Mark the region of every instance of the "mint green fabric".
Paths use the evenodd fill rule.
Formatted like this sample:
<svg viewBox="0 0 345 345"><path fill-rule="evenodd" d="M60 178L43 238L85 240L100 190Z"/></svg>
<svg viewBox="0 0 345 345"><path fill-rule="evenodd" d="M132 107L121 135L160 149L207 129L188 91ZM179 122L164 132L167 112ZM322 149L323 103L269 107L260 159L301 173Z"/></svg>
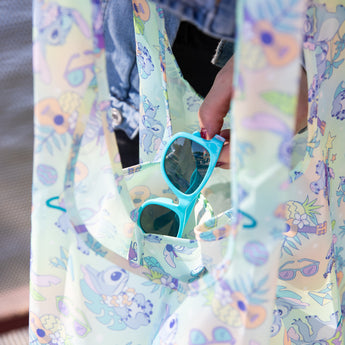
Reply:
<svg viewBox="0 0 345 345"><path fill-rule="evenodd" d="M136 224L137 211L145 199L160 196L175 198L164 182L159 170L162 149L174 132L198 130L197 112L202 100L182 77L171 51L164 27L164 15L160 8L147 0L133 0L134 7L142 10L133 12L141 96L140 165L123 170L111 125L105 63L101 8L99 1L36 1L33 34L35 93L35 146L33 192L30 324L30 345L47 344L191 344L297 344L343 344L343 319L344 267L343 238L345 226L344 129L344 66L345 12L339 1L308 2L307 12L303 1L287 0L239 1L237 11L236 67L232 105L231 172L216 169L200 198L181 238L144 235ZM293 137L294 117L300 74L301 45L304 49L309 91L308 131Z"/></svg>

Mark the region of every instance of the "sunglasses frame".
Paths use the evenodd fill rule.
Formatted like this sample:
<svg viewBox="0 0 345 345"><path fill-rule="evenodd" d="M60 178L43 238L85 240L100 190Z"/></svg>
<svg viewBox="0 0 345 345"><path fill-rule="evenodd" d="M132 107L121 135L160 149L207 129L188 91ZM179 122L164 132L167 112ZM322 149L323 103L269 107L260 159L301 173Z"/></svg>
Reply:
<svg viewBox="0 0 345 345"><path fill-rule="evenodd" d="M216 135L210 140L202 139L199 132L195 132L192 134L184 132L180 132L171 137L171 138L165 147L161 158L160 167L162 175L168 186L178 199L178 204L174 203L172 199L162 197L146 200L139 209L137 223L142 231L146 234L150 234L142 229L140 222L142 212L144 208L150 205L157 205L165 207L174 212L179 218L179 229L176 235L177 238L181 238L183 231L201 191L206 184L212 173L216 165L217 161L225 140L222 136ZM195 142L205 148L210 153L210 162L206 174L198 187L190 194L186 194L177 189L170 180L165 170L165 158L169 149L173 142L180 138L184 138ZM153 231L152 234L156 234Z"/></svg>
<svg viewBox="0 0 345 345"><path fill-rule="evenodd" d="M288 261L282 265L279 269L278 275L279 279L286 281L289 281L295 279L297 272L300 272L302 276L306 277L310 277L315 275L319 270L319 268L320 262L315 260L309 259L299 259L301 260L297 260L297 262L309 262L305 266L297 268L285 268L283 269L281 268L286 266L286 265L294 263L296 261ZM318 269L312 274L305 274L303 270L312 266L314 266ZM280 276L282 272L287 272L288 271L292 272L292 276L288 278L284 278Z"/></svg>

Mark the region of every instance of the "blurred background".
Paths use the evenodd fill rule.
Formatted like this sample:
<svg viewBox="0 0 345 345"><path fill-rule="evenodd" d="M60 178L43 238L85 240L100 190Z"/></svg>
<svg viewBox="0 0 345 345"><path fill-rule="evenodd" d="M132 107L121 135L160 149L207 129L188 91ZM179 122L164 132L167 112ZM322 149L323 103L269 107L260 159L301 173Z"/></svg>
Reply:
<svg viewBox="0 0 345 345"><path fill-rule="evenodd" d="M0 83L1 87L0 98L0 345L21 344L28 344L27 326L28 320L30 237L31 182L32 174L33 129L32 122L33 117L32 104L33 97L32 84L31 29L31 0L14 1L6 0L0 0L0 40L1 44L0 55L1 66L0 71Z"/></svg>
<svg viewBox="0 0 345 345"><path fill-rule="evenodd" d="M0 84L1 88L0 97L0 345L28 344L29 273L30 251L30 225L31 191L33 146L33 91L31 46L32 0L13 1L9 0L0 0L0 41L1 45L0 54L1 67L0 72ZM189 81L199 94L205 96L211 86L218 69L210 63L217 45L217 41L204 35L190 24L182 22L173 47L173 51L185 77ZM138 139L130 140L122 132L116 133L124 165L136 164Z"/></svg>

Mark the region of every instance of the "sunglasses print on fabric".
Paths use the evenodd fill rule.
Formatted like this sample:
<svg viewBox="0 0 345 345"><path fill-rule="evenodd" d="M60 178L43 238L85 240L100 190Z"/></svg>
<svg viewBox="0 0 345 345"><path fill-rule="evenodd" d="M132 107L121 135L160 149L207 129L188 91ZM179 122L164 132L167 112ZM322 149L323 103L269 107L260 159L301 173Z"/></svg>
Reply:
<svg viewBox="0 0 345 345"><path fill-rule="evenodd" d="M292 280L296 277L296 273L299 272L305 277L307 277L314 276L318 271L320 262L315 260L304 258L306 259L301 259L296 262L309 262L308 264L302 267L298 268L289 268L281 269L284 267L289 264L293 264L297 261L288 261L281 266L279 270L279 278L282 280L289 281L287 280Z"/></svg>
<svg viewBox="0 0 345 345"><path fill-rule="evenodd" d="M224 327L217 327L213 330L212 335L212 339L209 340L201 330L193 329L190 333L189 345L214 345L223 344L234 345L236 342L229 330Z"/></svg>
<svg viewBox="0 0 345 345"><path fill-rule="evenodd" d="M75 307L74 306L71 300L66 297L61 296L57 298L57 308L61 314L63 314L65 318L69 318L69 323L73 329L76 334L80 337L84 337L91 331L91 327L82 312L82 311Z"/></svg>
<svg viewBox="0 0 345 345"><path fill-rule="evenodd" d="M86 78L86 70L90 70L92 74L93 77L94 73L94 64L92 63L79 66L70 68L74 60L80 57L80 54L73 54L68 61L65 71L64 76L70 86L75 87L77 87L83 84Z"/></svg>

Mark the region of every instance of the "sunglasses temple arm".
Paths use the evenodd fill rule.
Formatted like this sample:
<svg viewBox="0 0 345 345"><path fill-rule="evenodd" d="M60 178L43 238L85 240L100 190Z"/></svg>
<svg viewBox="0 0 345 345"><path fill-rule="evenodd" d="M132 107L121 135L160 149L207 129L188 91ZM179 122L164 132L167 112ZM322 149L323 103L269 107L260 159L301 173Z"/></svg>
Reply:
<svg viewBox="0 0 345 345"><path fill-rule="evenodd" d="M198 199L199 198L195 198L192 202L187 205L186 205L184 217L182 223L181 221L180 230L178 236L179 237L180 237L186 225L187 224L194 207Z"/></svg>

